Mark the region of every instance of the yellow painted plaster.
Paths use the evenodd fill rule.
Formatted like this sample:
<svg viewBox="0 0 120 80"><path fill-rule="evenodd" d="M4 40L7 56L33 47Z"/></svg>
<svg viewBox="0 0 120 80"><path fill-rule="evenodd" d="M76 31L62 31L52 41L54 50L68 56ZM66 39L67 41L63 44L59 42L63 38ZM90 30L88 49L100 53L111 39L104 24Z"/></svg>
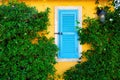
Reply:
<svg viewBox="0 0 120 80"><path fill-rule="evenodd" d="M54 37L55 22L54 20L55 16L54 18L55 14L55 6L81 6L82 8L82 20L86 19L84 18L88 16L93 17L97 17L96 12L95 14L95 9L96 5L95 4L95 0L19 0L23 2L24 2L28 5L31 6L35 6L38 11L43 11L48 7L50 8L50 12L49 16L50 20L50 25L48 30L49 30L50 32L49 36ZM77 64L77 62L58 62L55 66L55 67L57 70L56 74L57 72L57 74L61 75L67 70L71 67ZM90 45L86 44L82 46L82 51L85 51L89 49L90 47ZM107 3L106 4L105 0L102 1L102 0L101 1L100 5L101 4L102 5L106 5ZM81 60L85 61L85 59L83 59ZM83 25L82 27L84 27Z"/></svg>
<svg viewBox="0 0 120 80"><path fill-rule="evenodd" d="M82 19L86 19L84 18L88 16L93 17L97 17L96 12L95 14L95 9L96 5L95 4L95 0L45 0L39 1L41 0L38 0L34 1L24 1L30 6L35 6L39 11L43 11L48 7L50 8L50 12L49 16L50 20L50 25L48 30L50 31L49 37L50 36L54 37L55 22L54 20L55 16L54 18L55 14L55 6L82 6ZM78 63L76 62L58 62L55 66L57 70L57 71L56 73L61 75L62 74L71 67L75 65L76 64ZM85 51L89 49L90 47L90 45L86 44L82 46L82 51ZM104 4L106 5L105 1L104 3L103 1L102 5ZM87 60L83 59L81 60L85 61Z"/></svg>

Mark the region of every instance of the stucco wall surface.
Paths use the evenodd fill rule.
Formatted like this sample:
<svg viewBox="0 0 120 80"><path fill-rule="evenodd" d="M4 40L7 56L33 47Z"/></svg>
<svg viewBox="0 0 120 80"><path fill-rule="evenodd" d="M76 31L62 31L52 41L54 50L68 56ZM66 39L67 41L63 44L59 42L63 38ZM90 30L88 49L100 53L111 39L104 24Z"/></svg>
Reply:
<svg viewBox="0 0 120 80"><path fill-rule="evenodd" d="M21 0L21 1L26 3L27 5L31 6L35 6L38 11L44 11L47 7L50 8L50 12L49 16L50 20L50 25L48 30L50 31L49 37L54 37L55 23L55 16L54 18L55 14L55 7L58 6L81 6L82 8L82 20L83 20L88 16L93 17L97 17L96 13L95 12L95 8L97 5L95 4L95 0ZM57 70L57 71L56 73L60 75L61 75L67 70L71 67L75 65L76 64L78 63L76 62L58 62L55 66ZM90 48L90 45L86 44L82 46L82 51L85 51ZM99 4L103 5L107 5L106 4L105 0L104 0ZM82 59L82 61L85 61L85 59ZM82 25L82 27L86 27L84 26ZM80 23L82 23L81 21Z"/></svg>

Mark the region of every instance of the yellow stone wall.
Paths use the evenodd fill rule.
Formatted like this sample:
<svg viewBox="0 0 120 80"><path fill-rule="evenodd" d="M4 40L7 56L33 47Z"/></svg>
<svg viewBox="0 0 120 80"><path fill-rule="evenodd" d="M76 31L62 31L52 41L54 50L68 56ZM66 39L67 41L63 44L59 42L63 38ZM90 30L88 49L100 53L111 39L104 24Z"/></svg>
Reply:
<svg viewBox="0 0 120 80"><path fill-rule="evenodd" d="M38 9L39 11L43 11L48 7L50 8L50 12L49 16L50 20L50 25L48 31L49 29L50 33L49 36L54 37L54 33L55 23L54 19L55 17L54 18L55 14L55 6L81 6L82 8L82 20L86 19L84 18L88 16L93 17L97 17L97 16L95 12L95 7L98 5L95 5L95 0L19 0L23 2L24 2L28 5L31 6L35 6L37 10ZM57 71L56 73L60 75L68 69L78 63L76 62L58 62L55 66L57 70ZM87 44L86 44L82 46L82 51L85 51L91 47ZM100 2L101 5L105 5L108 4L104 1L106 0L101 0L101 4ZM85 60L84 58L83 61Z"/></svg>

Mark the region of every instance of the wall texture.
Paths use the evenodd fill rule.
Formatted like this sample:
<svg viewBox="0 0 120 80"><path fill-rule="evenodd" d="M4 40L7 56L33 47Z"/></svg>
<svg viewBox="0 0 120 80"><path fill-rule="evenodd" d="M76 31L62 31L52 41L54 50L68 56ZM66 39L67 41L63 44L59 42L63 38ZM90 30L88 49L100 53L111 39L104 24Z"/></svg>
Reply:
<svg viewBox="0 0 120 80"><path fill-rule="evenodd" d="M49 29L50 33L48 37L54 37L54 33L55 23L54 19L55 17L54 18L55 14L55 7L58 6L81 6L82 8L82 20L84 20L84 18L88 16L93 17L97 17L96 13L95 12L95 7L98 5L95 5L95 0L21 0L19 1L24 2L28 5L31 6L35 6L37 10L38 9L39 11L43 11L48 7L50 8L50 12L49 16L50 20L50 25L48 31ZM56 73L60 75L63 74L64 70L65 71L76 64L78 63L76 62L58 62L55 66L57 70L57 71ZM82 46L82 51L85 51L90 48L90 45L86 44ZM105 0L104 0L99 4L104 5L108 4L106 3ZM82 61L84 61L87 59L82 59ZM84 27L86 26L81 26Z"/></svg>

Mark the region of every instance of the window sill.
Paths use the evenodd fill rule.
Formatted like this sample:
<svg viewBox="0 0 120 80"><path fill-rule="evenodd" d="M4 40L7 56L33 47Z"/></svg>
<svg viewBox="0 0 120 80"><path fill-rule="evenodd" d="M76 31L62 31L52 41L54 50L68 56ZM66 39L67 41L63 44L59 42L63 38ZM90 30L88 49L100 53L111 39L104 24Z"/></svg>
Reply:
<svg viewBox="0 0 120 80"><path fill-rule="evenodd" d="M58 59L57 57L56 61L59 62L81 62L81 59L76 58L78 59L66 59L62 58L64 59Z"/></svg>

